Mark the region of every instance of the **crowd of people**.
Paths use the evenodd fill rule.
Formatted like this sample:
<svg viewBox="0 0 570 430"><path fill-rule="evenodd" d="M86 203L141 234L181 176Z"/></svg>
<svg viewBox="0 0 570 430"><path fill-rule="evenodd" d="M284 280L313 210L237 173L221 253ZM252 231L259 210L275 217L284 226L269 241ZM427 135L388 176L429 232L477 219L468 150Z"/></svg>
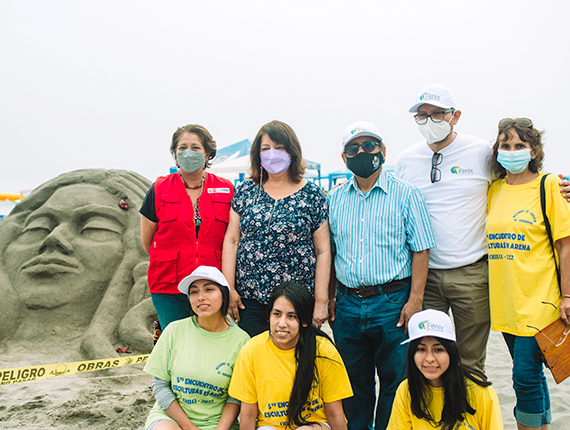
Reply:
<svg viewBox="0 0 570 430"><path fill-rule="evenodd" d="M424 139L398 155L394 176L382 169L387 149L375 124L360 121L346 128L339 151L353 178L325 193L305 178L301 146L291 126L276 120L262 126L251 147L251 176L235 190L230 182L205 171L216 154L216 142L204 127L190 124L175 131L170 149L180 172L155 180L140 210L142 245L151 256L148 277L151 295L163 331L144 370L153 375L153 389L157 402L147 420L146 429L228 430L239 426L241 430L319 427L323 430L444 429L468 428L486 430L503 428L498 399L485 372L485 352L490 329L502 332L513 361L513 384L517 399L514 411L518 429L547 429L551 420L550 399L534 333L560 318L570 326L570 204L570 183L541 171L544 155L541 131L527 118L501 119L495 143L455 132L461 113L449 88L433 83L419 92L410 110ZM329 320L335 342L321 331L321 324Z"/></svg>

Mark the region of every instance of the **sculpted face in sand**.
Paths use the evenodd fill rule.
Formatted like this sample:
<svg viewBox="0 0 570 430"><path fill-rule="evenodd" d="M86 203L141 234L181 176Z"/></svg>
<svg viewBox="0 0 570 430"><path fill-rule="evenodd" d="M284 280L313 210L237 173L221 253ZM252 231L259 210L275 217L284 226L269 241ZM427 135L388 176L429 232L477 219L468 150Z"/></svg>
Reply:
<svg viewBox="0 0 570 430"><path fill-rule="evenodd" d="M151 323L156 317L149 296L146 278L148 259L140 243L140 218L138 211L150 182L136 173L118 170L83 170L64 174L38 187L0 223L0 325L5 328L0 334L0 345L4 351L37 345L40 350L68 350L90 358L110 357L116 354L117 345L129 345L131 349L147 353L152 347Z"/></svg>
<svg viewBox="0 0 570 430"><path fill-rule="evenodd" d="M125 228L127 214L118 207L116 200L100 187L89 185L74 185L58 189L46 202L42 207L30 214L20 235L7 247L6 258L6 266L16 293L28 308L52 308L70 303L95 310L94 303L100 302L103 293L123 256L123 232Z"/></svg>

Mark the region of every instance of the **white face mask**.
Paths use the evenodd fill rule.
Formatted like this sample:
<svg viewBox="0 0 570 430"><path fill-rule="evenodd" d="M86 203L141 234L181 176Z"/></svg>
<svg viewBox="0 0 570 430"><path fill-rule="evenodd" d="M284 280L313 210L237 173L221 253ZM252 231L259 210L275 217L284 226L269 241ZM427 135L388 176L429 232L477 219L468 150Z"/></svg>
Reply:
<svg viewBox="0 0 570 430"><path fill-rule="evenodd" d="M443 141L451 132L451 124L444 120L439 123L434 123L429 117L425 125L418 125L420 132L424 137L430 144Z"/></svg>

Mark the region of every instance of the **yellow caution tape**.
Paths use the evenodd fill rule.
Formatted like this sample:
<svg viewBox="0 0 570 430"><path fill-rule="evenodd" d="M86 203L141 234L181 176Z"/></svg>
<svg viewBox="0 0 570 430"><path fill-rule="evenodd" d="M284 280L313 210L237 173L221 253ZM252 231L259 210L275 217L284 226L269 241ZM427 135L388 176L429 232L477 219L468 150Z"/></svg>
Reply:
<svg viewBox="0 0 570 430"><path fill-rule="evenodd" d="M110 369L133 364L143 363L148 360L149 354L145 355L138 355L126 357L104 359L44 365L30 366L0 370L0 386L41 380L66 375Z"/></svg>

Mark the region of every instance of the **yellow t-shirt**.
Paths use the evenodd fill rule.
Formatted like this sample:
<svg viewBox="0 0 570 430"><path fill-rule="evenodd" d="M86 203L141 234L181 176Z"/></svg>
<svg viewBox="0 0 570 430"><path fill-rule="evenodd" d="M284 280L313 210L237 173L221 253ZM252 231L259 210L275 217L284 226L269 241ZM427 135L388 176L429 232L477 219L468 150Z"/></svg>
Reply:
<svg viewBox="0 0 570 430"><path fill-rule="evenodd" d="M282 429L286 426L288 403L293 385L296 370L295 349L287 350L278 349L269 338L269 332L267 331L249 340L241 350L235 365L229 390L229 395L244 402L258 404L258 418L257 426L267 425ZM321 336L317 336L317 362L318 382L313 384L303 416L309 422L327 422L324 406L324 402L329 403L347 398L353 395L347 372L339 353L331 342Z"/></svg>
<svg viewBox="0 0 570 430"><path fill-rule="evenodd" d="M474 415L465 412L464 420L456 423L452 430L503 430L503 425L498 396L492 387L482 387L466 379L469 403L476 411ZM407 379L400 384L397 390L387 430L440 430L442 426L434 426L426 420L416 417L411 411L411 399ZM444 392L443 388L430 387L431 397L429 404L429 411L436 422L440 420L444 401Z"/></svg>
<svg viewBox="0 0 570 430"><path fill-rule="evenodd" d="M488 214L486 226L486 233L489 255L489 290L492 329L519 336L534 336L536 332L559 318L558 309L560 296L553 257L542 214L540 203L540 182L544 173L540 172L539 178L529 183L520 185L508 185L505 179L494 182L490 188L488 198ZM558 185L559 179L551 174L546 180L545 186L546 196L546 210L551 226L554 241L570 236L570 207L562 197Z"/></svg>

